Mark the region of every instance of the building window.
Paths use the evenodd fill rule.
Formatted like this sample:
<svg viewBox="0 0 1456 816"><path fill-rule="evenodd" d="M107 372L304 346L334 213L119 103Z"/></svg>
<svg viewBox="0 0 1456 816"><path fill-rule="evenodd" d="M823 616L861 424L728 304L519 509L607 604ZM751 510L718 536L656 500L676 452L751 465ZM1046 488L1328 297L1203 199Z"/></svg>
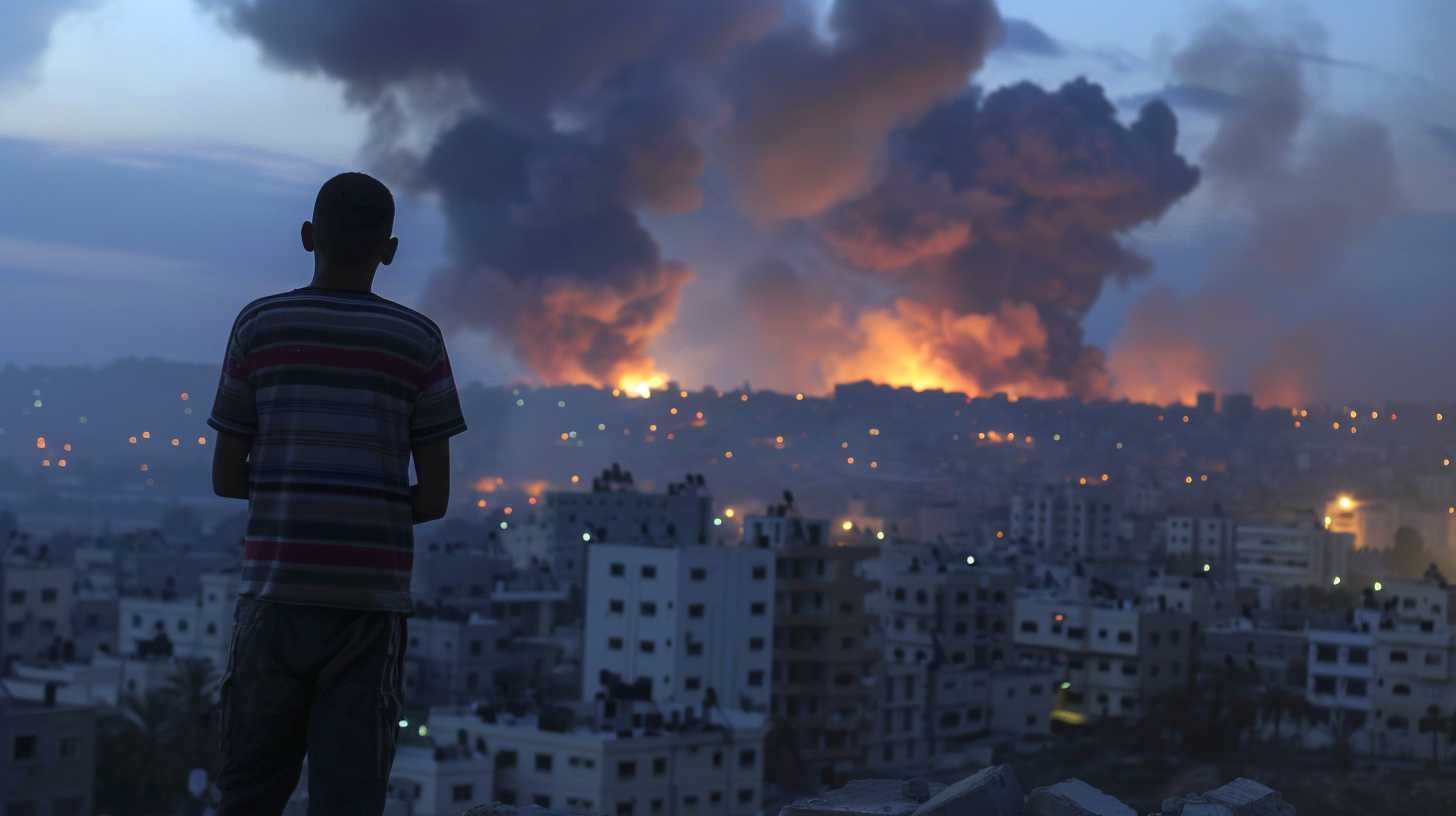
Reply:
<svg viewBox="0 0 1456 816"><path fill-rule="evenodd" d="M653 653L655 650L655 642L650 640L644 640L639 643L640 651L644 653Z"/></svg>
<svg viewBox="0 0 1456 816"><path fill-rule="evenodd" d="M515 751L511 750L503 750L496 753L495 768L498 770L515 768L517 765L517 755Z"/></svg>
<svg viewBox="0 0 1456 816"><path fill-rule="evenodd" d="M1335 645L1321 644L1316 646L1316 661L1323 663L1333 663L1337 661L1338 653L1338 649Z"/></svg>
<svg viewBox="0 0 1456 816"><path fill-rule="evenodd" d="M1408 654L1404 651L1391 651L1390 654L1389 659L1391 663L1408 663Z"/></svg>
<svg viewBox="0 0 1456 816"><path fill-rule="evenodd" d="M497 797L502 804L511 805L515 805L517 801L517 794L515 790L507 788L503 788L498 790Z"/></svg>
<svg viewBox="0 0 1456 816"><path fill-rule="evenodd" d="M754 798L754 791L750 788L744 788L739 790L738 801L742 804L748 804L753 802Z"/></svg>
<svg viewBox="0 0 1456 816"><path fill-rule="evenodd" d="M619 761L618 766L618 780L628 780L635 779L636 773L636 765L635 761Z"/></svg>
<svg viewBox="0 0 1456 816"><path fill-rule="evenodd" d="M766 604L762 602L753 602L750 607L750 613L754 616L761 616L765 614L766 608Z"/></svg>
<svg viewBox="0 0 1456 816"><path fill-rule="evenodd" d="M657 798L650 801L650 812L653 814L660 814L663 812L665 804L663 799Z"/></svg>
<svg viewBox="0 0 1456 816"><path fill-rule="evenodd" d="M1367 695L1367 684L1365 680L1352 678L1346 680L1346 695L1354 697L1363 697Z"/></svg>
<svg viewBox="0 0 1456 816"><path fill-rule="evenodd" d="M535 795L533 798L533 803L537 806L543 808L551 808L551 799L549 795Z"/></svg>
<svg viewBox="0 0 1456 816"><path fill-rule="evenodd" d="M51 816L83 816L83 805L85 801L83 797L72 796L52 800Z"/></svg>
<svg viewBox="0 0 1456 816"><path fill-rule="evenodd" d="M710 803L715 804L721 803L723 797L721 791L715 791L710 792L709 797Z"/></svg>
<svg viewBox="0 0 1456 816"><path fill-rule="evenodd" d="M691 568L689 575L691 581L700 582L706 580L706 568Z"/></svg>
<svg viewBox="0 0 1456 816"><path fill-rule="evenodd" d="M1392 687L1392 693L1397 696L1409 696L1411 692L1409 686L1405 684L1397 684Z"/></svg>
<svg viewBox="0 0 1456 816"><path fill-rule="evenodd" d="M615 562L610 565L610 575L616 577L621 577L625 575L625 565L621 563Z"/></svg>
<svg viewBox="0 0 1456 816"><path fill-rule="evenodd" d="M1348 661L1350 664L1363 665L1368 664L1369 660L1368 649L1356 647L1351 647L1348 651Z"/></svg>
<svg viewBox="0 0 1456 816"><path fill-rule="evenodd" d="M1424 659L1425 666L1439 666L1441 663L1441 654L1438 652L1430 652L1425 654Z"/></svg>
<svg viewBox="0 0 1456 816"><path fill-rule="evenodd" d="M643 601L640 605L640 615L650 617L656 615L657 607L655 602Z"/></svg>
<svg viewBox="0 0 1456 816"><path fill-rule="evenodd" d="M1020 631L1028 633L1036 633L1038 630L1038 624L1034 621L1029 620L1021 622Z"/></svg>
<svg viewBox="0 0 1456 816"><path fill-rule="evenodd" d="M1109 661L1105 660L1100 660L1098 663L1097 668L1099 672L1105 673L1110 671L1110 666Z"/></svg>
<svg viewBox="0 0 1456 816"><path fill-rule="evenodd" d="M764 678L764 672L760 670L756 670L748 672L748 678L747 682L750 687L759 687L763 686Z"/></svg>
<svg viewBox="0 0 1456 816"><path fill-rule="evenodd" d="M23 604L25 602L26 592L22 590L12 590L9 594L9 602L13 605Z"/></svg>
<svg viewBox="0 0 1456 816"><path fill-rule="evenodd" d="M765 640L762 638L751 638L749 642L749 647L750 651L762 651L765 647Z"/></svg>
<svg viewBox="0 0 1456 816"><path fill-rule="evenodd" d="M756 761L756 753L752 750L742 750L739 756L739 767L745 769L749 769L753 767Z"/></svg>
<svg viewBox="0 0 1456 816"><path fill-rule="evenodd" d="M5 806L5 816L39 816L39 805L35 800L11 802Z"/></svg>
<svg viewBox="0 0 1456 816"><path fill-rule="evenodd" d="M41 591L41 601L44 603L53 603L57 601L58 595L58 590L54 588L46 588Z"/></svg>
<svg viewBox="0 0 1456 816"><path fill-rule="evenodd" d="M622 638L618 637L610 637L608 640L608 649L614 651L622 651L624 643Z"/></svg>
<svg viewBox="0 0 1456 816"><path fill-rule="evenodd" d="M75 736L67 736L61 738L59 742L59 757L64 760L78 758L80 754L81 742L80 738Z"/></svg>
<svg viewBox="0 0 1456 816"><path fill-rule="evenodd" d="M34 759L36 755L37 743L37 738L33 735L21 735L15 737L13 742L12 757L14 761L24 761Z"/></svg>
<svg viewBox="0 0 1456 816"><path fill-rule="evenodd" d="M687 645L687 654L690 656L698 656L702 655L704 648L702 642L689 642Z"/></svg>
<svg viewBox="0 0 1456 816"><path fill-rule="evenodd" d="M1125 631L1119 631L1117 640L1121 643L1131 643L1133 639L1131 632Z"/></svg>
<svg viewBox="0 0 1456 816"><path fill-rule="evenodd" d="M473 800L473 785L469 784L462 784L452 786L452 802L469 802Z"/></svg>
<svg viewBox="0 0 1456 816"><path fill-rule="evenodd" d="M1316 675L1314 678L1314 686L1316 694L1334 694L1336 690L1336 685L1335 678L1328 676Z"/></svg>
<svg viewBox="0 0 1456 816"><path fill-rule="evenodd" d="M767 576L767 570L766 566L760 565L758 566L754 566L752 570L752 576L754 580L765 580Z"/></svg>
<svg viewBox="0 0 1456 816"><path fill-rule="evenodd" d="M1161 635L1157 632L1152 632L1148 634L1151 646L1156 646L1160 645L1161 639Z"/></svg>
<svg viewBox="0 0 1456 816"><path fill-rule="evenodd" d="M689 604L688 613L689 618L698 619L702 618L705 613L705 606L702 604Z"/></svg>
<svg viewBox="0 0 1456 816"><path fill-rule="evenodd" d="M653 776L663 776L667 774L667 766L668 768L667 758L653 758Z"/></svg>
<svg viewBox="0 0 1456 816"><path fill-rule="evenodd" d="M544 753L539 753L535 755L535 770L539 772L551 772L553 765L553 755Z"/></svg>
<svg viewBox="0 0 1456 816"><path fill-rule="evenodd" d="M718 768L722 767L723 761L723 755L721 751L714 752L713 761L713 767Z"/></svg>
<svg viewBox="0 0 1456 816"><path fill-rule="evenodd" d="M479 640L473 640L469 646L469 651L471 656L478 657L483 654L483 642Z"/></svg>
<svg viewBox="0 0 1456 816"><path fill-rule="evenodd" d="M643 565L640 570L640 574L643 579L655 579L657 572L655 565Z"/></svg>
<svg viewBox="0 0 1456 816"><path fill-rule="evenodd" d="M616 806L616 816L632 816L633 812L633 801L619 801Z"/></svg>
<svg viewBox="0 0 1456 816"><path fill-rule="evenodd" d="M142 628L142 617L138 614L134 614L132 617L132 625L134 629L138 629Z"/></svg>

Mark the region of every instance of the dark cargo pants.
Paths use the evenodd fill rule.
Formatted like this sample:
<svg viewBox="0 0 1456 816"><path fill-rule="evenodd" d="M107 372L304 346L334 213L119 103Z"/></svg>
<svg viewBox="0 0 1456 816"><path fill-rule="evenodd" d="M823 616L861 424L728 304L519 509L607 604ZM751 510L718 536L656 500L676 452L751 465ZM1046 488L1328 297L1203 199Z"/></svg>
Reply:
<svg viewBox="0 0 1456 816"><path fill-rule="evenodd" d="M220 816L274 816L281 813L300 778L303 759L308 756L309 816L378 814L382 813L399 730L406 618L400 613L274 603L242 597L238 601L227 666L221 683L219 732L222 762L217 781L221 792Z"/></svg>

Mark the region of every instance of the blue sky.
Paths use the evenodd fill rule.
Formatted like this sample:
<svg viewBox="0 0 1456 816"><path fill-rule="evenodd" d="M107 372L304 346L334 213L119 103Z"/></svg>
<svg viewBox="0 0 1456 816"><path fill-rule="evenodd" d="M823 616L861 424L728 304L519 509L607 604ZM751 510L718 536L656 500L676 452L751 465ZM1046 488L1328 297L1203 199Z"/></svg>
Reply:
<svg viewBox="0 0 1456 816"><path fill-rule="evenodd" d="M237 308L257 295L306 283L312 266L295 237L321 179L356 164L366 132L366 116L346 104L337 82L283 71L264 63L252 41L225 32L191 0L19 0L21 21L0 42L0 244L0 363L96 363L131 354L214 362ZM1456 61L1450 55L1456 20L1446 0L1322 0L1303 7L1326 28L1329 64L1317 73L1317 92L1328 111L1370 115L1390 123L1400 164L1404 209L1421 223L1456 214L1456 149L1431 136L1456 127ZM1025 79L1052 86L1083 74L1104 85L1113 99L1158 90L1166 81L1168 56L1213 6L1156 0L1001 0L1003 15L1029 21L1061 44L1060 57L997 54L974 81L990 87ZM1200 190L1131 239L1158 262L1157 281L1185 291L1198 287L1209 237L1239 214L1221 212ZM401 198L399 261L380 275L379 292L407 303L416 303L430 270L444 262L445 225L431 200ZM457 369L487 381L511 377L518 369L484 337L454 343ZM660 235L668 252L700 265L736 260L734 249L688 229ZM1109 291L1087 321L1089 336L1102 343L1113 339L1135 291ZM702 313L719 296L725 279L701 267L680 314ZM1213 125L1195 111L1180 111L1181 149L1195 161ZM691 365L692 333L681 325L664 338L664 358ZM1411 291L1372 280L1355 283L1400 305ZM1372 240L1409 241L1431 233L1415 226L1387 230ZM722 386L744 378L738 371L701 377ZM1411 285L1434 285L1428 270L1413 277ZM1246 3L1275 14L1283 7Z"/></svg>

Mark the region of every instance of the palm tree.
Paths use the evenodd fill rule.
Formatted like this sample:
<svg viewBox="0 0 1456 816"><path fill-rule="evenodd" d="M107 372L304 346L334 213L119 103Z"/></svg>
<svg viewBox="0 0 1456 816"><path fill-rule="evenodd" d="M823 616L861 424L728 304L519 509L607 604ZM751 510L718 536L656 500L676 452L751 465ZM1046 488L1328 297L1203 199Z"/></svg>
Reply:
<svg viewBox="0 0 1456 816"><path fill-rule="evenodd" d="M1433 704L1428 707L1425 717L1421 719L1419 724L1422 730L1427 730L1431 733L1432 745L1431 762L1433 768L1439 769L1439 738L1446 721L1438 704Z"/></svg>
<svg viewBox="0 0 1456 816"><path fill-rule="evenodd" d="M188 758L193 767L201 767L210 771L216 768L219 750L216 726L215 696L220 678L214 670L211 661L204 659L186 659L177 661L177 670L159 692L169 706L171 714L165 722L164 741L178 756Z"/></svg>

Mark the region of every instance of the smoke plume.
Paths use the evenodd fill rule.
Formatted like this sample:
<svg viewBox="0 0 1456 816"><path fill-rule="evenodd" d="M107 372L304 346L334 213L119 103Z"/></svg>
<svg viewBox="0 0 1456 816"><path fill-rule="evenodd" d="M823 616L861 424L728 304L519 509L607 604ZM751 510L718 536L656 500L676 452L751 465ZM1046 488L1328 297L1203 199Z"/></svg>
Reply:
<svg viewBox="0 0 1456 816"><path fill-rule="evenodd" d="M693 270L666 256L644 217L660 230L704 204L706 173L722 174L725 205L746 214L763 236L796 236L794 251L819 257L806 277L799 260L770 259L745 274L741 320L810 386L863 378L984 393L1100 395L1109 387L1102 353L1084 341L1081 323L1105 285L1145 276L1149 262L1124 245L1124 233L1159 217L1198 183L1198 172L1176 153L1177 122L1165 103L1149 101L1130 125L1121 122L1099 86L1079 79L1051 92L1027 83L983 94L968 83L993 48L1053 56L1061 46L1028 23L1004 25L992 0L835 0L823 20L808 0L663 0L397 3L390 0L198 0L282 67L334 77L373 118L366 155L391 181L438 197L449 224L449 264L431 279L427 306L448 327L485 328L543 381L616 384L657 374L650 350L672 321ZM851 298L868 283L878 298Z"/></svg>
<svg viewBox="0 0 1456 816"><path fill-rule="evenodd" d="M1392 211L1396 200L1395 162L1386 126L1372 120L1319 112L1307 86L1310 61L1300 55L1323 52L1322 31L1310 20L1288 32L1271 29L1262 19L1229 9L1198 31L1172 61L1176 83L1238 102L1218 108L1218 129L1202 157L1210 191L1218 205L1248 216L1246 236L1216 261L1214 275L1196 295L1181 299L1166 290L1154 290L1132 309L1127 324L1114 347L1111 364L1118 392L1137 399L1190 401L1198 390L1252 387L1260 402L1290 404L1315 394L1328 395L1339 361L1340 335L1352 329L1351 323L1303 313L1299 305L1332 285L1349 246Z"/></svg>

